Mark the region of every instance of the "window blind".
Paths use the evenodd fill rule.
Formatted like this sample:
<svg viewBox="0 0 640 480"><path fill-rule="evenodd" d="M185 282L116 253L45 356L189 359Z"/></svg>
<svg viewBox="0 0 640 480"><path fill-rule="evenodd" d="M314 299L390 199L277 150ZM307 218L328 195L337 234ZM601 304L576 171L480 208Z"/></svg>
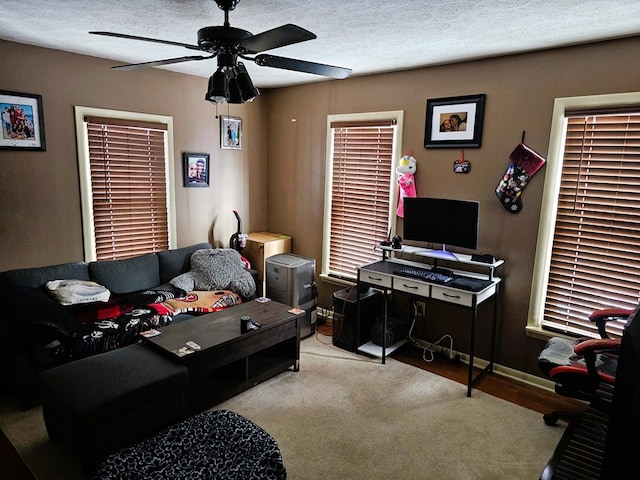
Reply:
<svg viewBox="0 0 640 480"><path fill-rule="evenodd" d="M543 328L579 335L598 337L596 327L587 318L593 310L612 307L635 308L640 298L640 187L640 108L636 108L634 113L590 112L567 113L566 140L548 285L544 313ZM609 322L608 332L616 337L622 334L624 322Z"/></svg>
<svg viewBox="0 0 640 480"><path fill-rule="evenodd" d="M124 258L167 249L169 245L167 195L167 182L165 170L165 126L161 124L138 123L113 119L86 118L88 134L96 256L98 260Z"/></svg>
<svg viewBox="0 0 640 480"><path fill-rule="evenodd" d="M393 154L394 122L389 120L378 122L336 122L331 124L333 140L330 246L329 251L329 274L341 278L352 280L356 278L358 266L369 262L376 246L388 236Z"/></svg>

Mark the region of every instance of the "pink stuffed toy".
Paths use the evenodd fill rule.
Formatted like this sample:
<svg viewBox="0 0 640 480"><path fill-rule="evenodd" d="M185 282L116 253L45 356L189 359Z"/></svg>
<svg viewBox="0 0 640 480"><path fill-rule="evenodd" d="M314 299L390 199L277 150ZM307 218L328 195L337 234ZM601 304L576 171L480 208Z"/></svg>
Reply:
<svg viewBox="0 0 640 480"><path fill-rule="evenodd" d="M396 173L400 175L397 181L399 186L399 197L397 211L397 215L402 218L404 217L404 198L408 197L412 198L417 196L415 185L414 176L417 166L416 159L411 155L404 155L401 159L397 168L396 169Z"/></svg>

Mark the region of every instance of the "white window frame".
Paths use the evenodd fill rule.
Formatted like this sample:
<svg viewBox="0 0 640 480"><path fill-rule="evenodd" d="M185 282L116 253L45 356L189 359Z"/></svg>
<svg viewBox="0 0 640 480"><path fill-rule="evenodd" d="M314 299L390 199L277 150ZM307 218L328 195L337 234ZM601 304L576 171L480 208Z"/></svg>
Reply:
<svg viewBox="0 0 640 480"><path fill-rule="evenodd" d="M389 187L390 198L391 198L388 221L392 233L396 231L396 215L398 191L397 183L394 173L397 166L402 148L403 127L404 111L391 111L327 115L327 122L326 164L325 185L323 240L321 278L339 285L353 285L350 281L331 276L329 270L329 262L331 222L333 163L333 134L331 126L332 122L391 120L395 121L395 131L393 140L392 155L393 160L392 164L391 181Z"/></svg>
<svg viewBox="0 0 640 480"><path fill-rule="evenodd" d="M546 165L545 180L538 233L526 332L530 336L545 340L554 336L564 336L560 333L543 330L542 325L545 301L547 291L555 226L563 163L566 125L565 114L566 110L624 106L640 103L640 91L628 93L559 98L555 99L551 126L549 150Z"/></svg>
<svg viewBox="0 0 640 480"><path fill-rule="evenodd" d="M81 106L75 106L75 120L81 200L83 237L84 241L84 251L85 261L89 262L97 260L95 241L95 236L89 155L88 132L85 117L90 116L119 119L133 121L152 122L166 125L165 144L166 159L165 168L166 179L169 244L169 248L176 248L177 243L176 224L174 161L173 117L169 116L112 110Z"/></svg>

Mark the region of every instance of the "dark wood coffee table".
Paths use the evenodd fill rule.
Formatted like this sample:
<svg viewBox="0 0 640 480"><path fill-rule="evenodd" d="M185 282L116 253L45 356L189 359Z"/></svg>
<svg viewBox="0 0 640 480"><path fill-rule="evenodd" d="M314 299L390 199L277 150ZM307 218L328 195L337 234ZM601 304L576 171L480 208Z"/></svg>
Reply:
<svg viewBox="0 0 640 480"><path fill-rule="evenodd" d="M300 323L305 313L289 313L292 307L273 301L262 303L254 300L216 312L196 317L163 327L159 336L144 339L152 347L187 366L189 371L188 410L192 413L204 410L292 367L295 372L299 371L300 345ZM241 316L250 315L252 320L262 325L258 330L241 333ZM178 351L190 341L197 343L202 349L185 355Z"/></svg>

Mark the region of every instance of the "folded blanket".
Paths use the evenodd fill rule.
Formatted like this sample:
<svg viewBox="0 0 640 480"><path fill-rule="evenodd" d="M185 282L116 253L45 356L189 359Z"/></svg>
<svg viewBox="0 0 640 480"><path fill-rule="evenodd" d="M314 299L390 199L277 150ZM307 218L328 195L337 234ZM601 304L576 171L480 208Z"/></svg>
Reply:
<svg viewBox="0 0 640 480"><path fill-rule="evenodd" d="M96 302L107 302L111 296L110 292L107 288L92 281L78 280L71 279L69 280L57 280L46 282L46 288L50 294L63 305L71 305Z"/></svg>
<svg viewBox="0 0 640 480"><path fill-rule="evenodd" d="M169 299L163 302L150 304L149 307L153 308L161 315L167 315L172 316L177 314L190 312L207 313L218 311L228 307L242 303L241 297L237 294L229 290L217 290L213 291L195 291L189 292L186 296L181 298Z"/></svg>

